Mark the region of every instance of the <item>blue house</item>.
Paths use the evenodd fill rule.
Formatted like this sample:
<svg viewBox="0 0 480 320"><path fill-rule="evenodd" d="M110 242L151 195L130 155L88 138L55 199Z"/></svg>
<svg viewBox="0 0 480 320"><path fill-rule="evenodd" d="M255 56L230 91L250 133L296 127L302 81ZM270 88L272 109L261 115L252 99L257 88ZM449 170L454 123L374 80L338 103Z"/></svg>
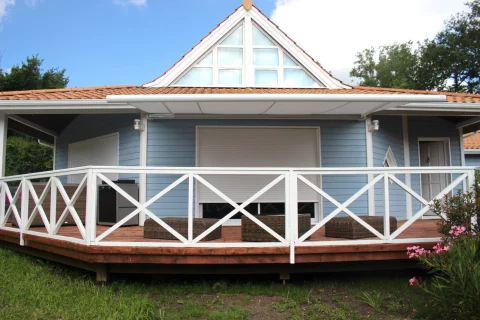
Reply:
<svg viewBox="0 0 480 320"><path fill-rule="evenodd" d="M0 230L20 234L20 243L43 237L88 246L183 247L208 246L201 240L216 228L223 228L224 238L245 216L276 239L259 244L223 241L208 244L211 248L284 246L290 250L285 259L293 263L300 246L353 245L353 240L315 238L315 232L322 230L332 219L348 216L371 232L374 239L354 240L364 245L434 242L438 237L431 219L439 218L427 208L432 200L461 189L468 189L473 183L473 169L465 166L463 135L479 130L480 95L353 86L345 84L330 74L249 1L244 3L158 78L139 86L132 85L11 92L0 93L0 168L4 168L6 132L8 127L20 131L52 144L55 151L54 171L44 173L2 178L2 195L17 207L0 204ZM173 235L178 241L164 243L128 239L134 232L112 239L120 226L130 223L140 231L146 220L153 220ZM120 196L113 216L101 217L99 184L114 189ZM399 227L391 230L390 219L381 220L382 232L358 217L395 217ZM281 234L257 217L281 215L285 229ZM194 231L195 219L218 219L214 225L198 236ZM298 233L299 215L309 214L311 230L302 236ZM188 232L184 234L164 218L186 218ZM72 216L78 234L63 232L66 216ZM16 181L23 193L12 194L5 186ZM55 212L57 198L67 203L60 215ZM34 187L41 179L50 181L38 190ZM34 229L36 217L44 229ZM86 204L84 209L75 208L82 200ZM113 227L106 229L101 222L110 222ZM416 225L416 233L406 234ZM467 158L467 165L477 165ZM50 201L50 211L43 208ZM132 192L127 185L135 185Z"/></svg>

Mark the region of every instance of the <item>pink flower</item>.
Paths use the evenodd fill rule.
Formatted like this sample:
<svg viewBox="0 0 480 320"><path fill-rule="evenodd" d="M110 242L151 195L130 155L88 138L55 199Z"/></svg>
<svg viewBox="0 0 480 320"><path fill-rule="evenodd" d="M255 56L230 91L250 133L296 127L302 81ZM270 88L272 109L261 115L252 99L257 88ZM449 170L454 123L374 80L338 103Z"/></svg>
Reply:
<svg viewBox="0 0 480 320"><path fill-rule="evenodd" d="M445 252L449 250L450 248L450 246L445 246L443 249Z"/></svg>
<svg viewBox="0 0 480 320"><path fill-rule="evenodd" d="M412 286L416 286L419 285L419 282L417 278L415 277L414 277L409 280L409 284Z"/></svg>
<svg viewBox="0 0 480 320"><path fill-rule="evenodd" d="M466 230L467 229L463 226L452 226L450 232L449 230L449 234L455 236L453 237L457 237L464 233Z"/></svg>
<svg viewBox="0 0 480 320"><path fill-rule="evenodd" d="M408 250L407 253L410 259L411 258L418 258L423 255L431 253L430 252L430 251L423 248L421 248L418 246L414 246L412 247L408 247L407 250Z"/></svg>

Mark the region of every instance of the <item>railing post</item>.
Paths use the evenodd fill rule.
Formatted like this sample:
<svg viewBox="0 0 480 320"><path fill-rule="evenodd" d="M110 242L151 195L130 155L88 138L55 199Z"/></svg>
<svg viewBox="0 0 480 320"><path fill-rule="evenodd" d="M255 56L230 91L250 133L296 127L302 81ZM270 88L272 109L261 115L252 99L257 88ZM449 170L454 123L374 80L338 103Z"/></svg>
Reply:
<svg viewBox="0 0 480 320"><path fill-rule="evenodd" d="M85 230L85 235L86 244L89 245L96 240L96 235L97 209L97 178L96 174L92 169L88 169L87 178L87 192L86 207Z"/></svg>
<svg viewBox="0 0 480 320"><path fill-rule="evenodd" d="M56 209L57 201L57 189L56 180L53 178L51 178L50 193L50 227L49 234L52 235L54 234L56 228L57 208Z"/></svg>
<svg viewBox="0 0 480 320"><path fill-rule="evenodd" d="M188 175L188 237L187 239L189 243L193 243L193 190L193 173L190 172Z"/></svg>
<svg viewBox="0 0 480 320"><path fill-rule="evenodd" d="M21 181L21 210L20 219L21 217L20 226L20 245L23 246L24 244L23 234L26 230L26 229L28 222L28 216L29 194L29 190L27 182L27 180L24 176Z"/></svg>
<svg viewBox="0 0 480 320"><path fill-rule="evenodd" d="M290 245L291 233L291 214L290 193L290 184L291 172L289 171L285 173L284 184L285 182L285 236L285 242Z"/></svg>
<svg viewBox="0 0 480 320"><path fill-rule="evenodd" d="M389 174L385 172L384 177L384 234L385 240L389 240L390 236L390 210L389 189Z"/></svg>
<svg viewBox="0 0 480 320"><path fill-rule="evenodd" d="M5 214L5 207L6 197L5 186L8 184L1 182L0 183L0 227L4 226Z"/></svg>
<svg viewBox="0 0 480 320"><path fill-rule="evenodd" d="M477 195L475 191L479 188L475 185L476 181L475 180L475 170L473 169L468 171L467 181L466 185L467 189L463 191L465 192L463 193L474 192L474 193L475 198L476 197L480 195ZM472 227L478 223L478 214L472 217L471 220Z"/></svg>
<svg viewBox="0 0 480 320"><path fill-rule="evenodd" d="M297 188L298 180L297 174L291 169L289 173L290 175L290 192L289 196L290 208L289 212L290 216L290 263L295 265L295 246L298 240L298 186Z"/></svg>

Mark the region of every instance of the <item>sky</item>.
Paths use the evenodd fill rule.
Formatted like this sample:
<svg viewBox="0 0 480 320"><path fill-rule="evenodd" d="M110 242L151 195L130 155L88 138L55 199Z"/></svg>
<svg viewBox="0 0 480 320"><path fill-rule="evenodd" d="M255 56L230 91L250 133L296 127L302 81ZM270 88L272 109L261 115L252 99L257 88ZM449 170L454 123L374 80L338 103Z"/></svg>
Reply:
<svg viewBox="0 0 480 320"><path fill-rule="evenodd" d="M65 68L70 79L69 87L81 87L107 85L132 84L140 85L156 78L178 60L194 45L241 4L242 0L0 0L0 69L9 70L13 65L20 64L27 56L38 54L44 61L44 68L58 67ZM354 83L349 74L355 60L355 53L366 48L410 40L417 41L432 37L442 29L444 21L457 12L468 10L463 0L292 0L253 0L255 4L326 69L346 83Z"/></svg>

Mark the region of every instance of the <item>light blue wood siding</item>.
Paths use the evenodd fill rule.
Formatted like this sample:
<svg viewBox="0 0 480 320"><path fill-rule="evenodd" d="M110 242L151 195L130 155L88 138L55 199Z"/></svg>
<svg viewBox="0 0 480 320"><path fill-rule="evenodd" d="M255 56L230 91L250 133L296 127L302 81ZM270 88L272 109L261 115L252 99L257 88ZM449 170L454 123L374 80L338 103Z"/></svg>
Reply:
<svg viewBox="0 0 480 320"><path fill-rule="evenodd" d="M319 126L321 138L321 158L323 167L366 167L365 123L360 121L328 121L312 120L308 121L300 120L296 121L290 120L151 120L148 125L148 155L147 165L152 166L195 166L196 142L196 126ZM170 192L151 207L153 212L160 216L185 216L187 212L187 186L185 182ZM365 184L367 180L366 176L338 176L324 177L323 184L325 191L341 202L346 200ZM147 197L150 198L173 182L178 176L149 176L147 178ZM358 214L367 214L367 196L362 196L351 205L350 209ZM323 212L325 216L336 208L324 199Z"/></svg>
<svg viewBox="0 0 480 320"><path fill-rule="evenodd" d="M375 167L384 167L384 162L389 146L392 150L398 167L404 167L403 131L402 122L402 117L398 116L376 116L371 120L379 120L380 126L380 130L373 132L373 155ZM406 216L406 194L404 190L400 188L397 184L394 183L389 185L390 209L390 215L397 217L399 219L404 219ZM376 215L384 215L384 192L383 181L379 181L375 187L375 211ZM397 178L404 182L406 181L404 175L397 175Z"/></svg>
<svg viewBox="0 0 480 320"><path fill-rule="evenodd" d="M465 165L468 166L473 166L480 167L480 154L468 154L466 155L465 156Z"/></svg>
<svg viewBox="0 0 480 320"><path fill-rule="evenodd" d="M411 167L420 166L419 151L419 138L449 138L450 142L451 164L453 166L462 166L460 146L460 139L459 132L454 123L448 121L438 117L408 117L409 139ZM420 175L412 175L412 189L421 194ZM420 209L420 203L413 198L413 214ZM458 175L453 175L452 179L458 178Z"/></svg>
<svg viewBox="0 0 480 320"><path fill-rule="evenodd" d="M119 134L119 166L137 166L140 164L139 159L139 131L133 128L134 119L138 118L140 115L130 114L124 114L122 115L80 115L69 124L57 138L56 145L56 169L64 169L68 167L68 144L118 132ZM137 175L119 175L123 179L137 179Z"/></svg>

